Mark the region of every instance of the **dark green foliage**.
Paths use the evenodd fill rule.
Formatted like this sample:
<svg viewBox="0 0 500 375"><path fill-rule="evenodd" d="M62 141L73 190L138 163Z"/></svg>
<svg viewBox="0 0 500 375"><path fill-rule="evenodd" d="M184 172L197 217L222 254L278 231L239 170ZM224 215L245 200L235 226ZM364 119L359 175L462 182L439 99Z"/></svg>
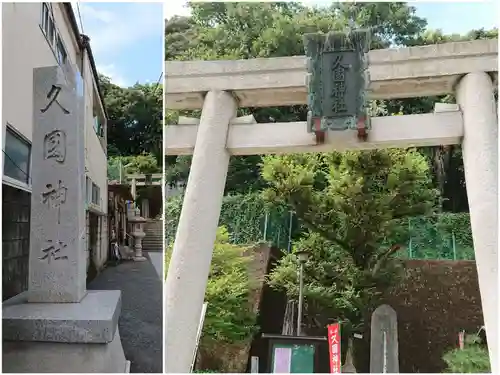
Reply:
<svg viewBox="0 0 500 375"><path fill-rule="evenodd" d="M157 161L160 171L163 151L162 147L163 93L162 86L156 84L141 84L137 83L133 86L126 88L120 87L111 83L108 77L100 75L100 83L108 115L108 157L119 156L131 156L140 155L144 153L153 155Z"/></svg>

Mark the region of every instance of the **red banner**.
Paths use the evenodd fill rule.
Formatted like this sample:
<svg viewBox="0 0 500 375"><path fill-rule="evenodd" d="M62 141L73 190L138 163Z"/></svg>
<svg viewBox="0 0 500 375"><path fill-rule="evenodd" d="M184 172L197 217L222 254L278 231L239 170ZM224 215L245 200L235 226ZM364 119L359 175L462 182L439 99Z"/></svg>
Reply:
<svg viewBox="0 0 500 375"><path fill-rule="evenodd" d="M340 323L336 323L327 326L328 332L328 337L330 360L330 373L341 373L341 360L340 327Z"/></svg>

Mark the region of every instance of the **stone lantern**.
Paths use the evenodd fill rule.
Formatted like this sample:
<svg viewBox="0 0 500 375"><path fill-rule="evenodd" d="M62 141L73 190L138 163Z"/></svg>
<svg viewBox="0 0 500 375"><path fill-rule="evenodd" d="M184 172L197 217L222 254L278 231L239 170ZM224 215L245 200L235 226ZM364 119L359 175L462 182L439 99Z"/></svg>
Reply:
<svg viewBox="0 0 500 375"><path fill-rule="evenodd" d="M133 236L134 240L134 247L135 253L133 257L133 261L145 261L146 259L142 253L142 241L145 236L145 232L143 230L143 226L146 221L147 220L142 217L138 215L129 218L129 222L131 223L132 227L132 231L131 235Z"/></svg>

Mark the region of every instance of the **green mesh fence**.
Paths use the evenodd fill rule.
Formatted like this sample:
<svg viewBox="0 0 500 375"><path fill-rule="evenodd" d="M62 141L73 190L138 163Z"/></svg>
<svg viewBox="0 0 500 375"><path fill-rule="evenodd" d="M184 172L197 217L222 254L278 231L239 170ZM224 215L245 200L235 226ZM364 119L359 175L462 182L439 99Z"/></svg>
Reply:
<svg viewBox="0 0 500 375"><path fill-rule="evenodd" d="M415 217L401 221L401 230L397 238L386 240L386 246L398 243L406 246L397 254L402 258L425 259L474 260L474 252L469 217L467 213L454 214L446 213L427 217ZM228 196L224 198L220 218L219 224L227 227L231 236L231 242L238 244L249 244L264 241L268 242L282 249L290 251L298 225L296 217L284 207L267 207L258 194ZM166 237L167 245L173 243L175 236L175 232L182 204L182 196L169 198L166 203Z"/></svg>
<svg viewBox="0 0 500 375"><path fill-rule="evenodd" d="M250 244L262 241L265 241L284 249L289 249L291 245L290 235L296 220L286 208L276 207L268 208L257 193L249 195L240 195L226 196L223 201L219 223L222 226L226 226L231 236L231 242L237 244ZM178 220L180 216L182 201L182 197L178 196L167 199L165 219L167 245L173 243Z"/></svg>
<svg viewBox="0 0 500 375"><path fill-rule="evenodd" d="M409 239L406 250L402 256L412 259L435 259L470 260L474 260L474 252L469 215L466 213L454 214L447 213L431 216L433 217L415 217L407 220Z"/></svg>
<svg viewBox="0 0 500 375"><path fill-rule="evenodd" d="M123 182L124 182L125 176L125 170L121 164L119 162L113 161L108 160L107 172L108 176L108 180L114 180L119 181L120 179L120 167L122 170L122 174L121 174Z"/></svg>

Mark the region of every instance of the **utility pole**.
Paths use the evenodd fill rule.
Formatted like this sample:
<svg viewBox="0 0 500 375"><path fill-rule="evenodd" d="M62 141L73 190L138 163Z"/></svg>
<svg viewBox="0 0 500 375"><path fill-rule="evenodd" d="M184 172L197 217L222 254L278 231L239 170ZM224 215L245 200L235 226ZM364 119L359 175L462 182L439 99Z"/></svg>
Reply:
<svg viewBox="0 0 500 375"><path fill-rule="evenodd" d="M302 317L303 303L303 273L304 263L309 259L309 253L305 251L302 251L297 253L299 264L299 298L298 305L297 328L297 336L301 336Z"/></svg>

